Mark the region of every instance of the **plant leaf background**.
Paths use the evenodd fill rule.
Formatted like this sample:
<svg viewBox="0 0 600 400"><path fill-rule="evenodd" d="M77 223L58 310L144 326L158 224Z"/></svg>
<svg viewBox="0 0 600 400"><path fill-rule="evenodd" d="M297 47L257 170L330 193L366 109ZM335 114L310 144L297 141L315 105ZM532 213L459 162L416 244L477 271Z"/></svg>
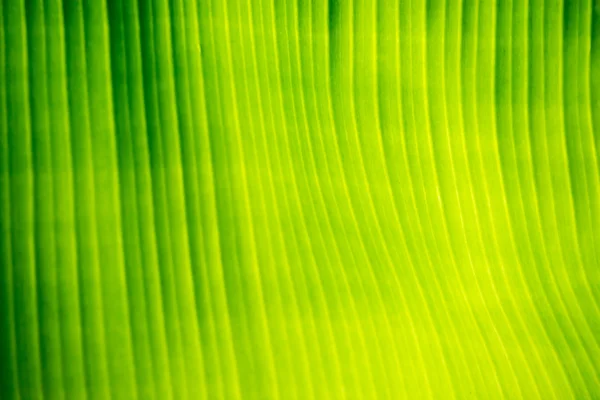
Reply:
<svg viewBox="0 0 600 400"><path fill-rule="evenodd" d="M113 0L2 0L0 18L0 397L4 399L496 399L584 399L600 398L600 7L592 0Z"/></svg>

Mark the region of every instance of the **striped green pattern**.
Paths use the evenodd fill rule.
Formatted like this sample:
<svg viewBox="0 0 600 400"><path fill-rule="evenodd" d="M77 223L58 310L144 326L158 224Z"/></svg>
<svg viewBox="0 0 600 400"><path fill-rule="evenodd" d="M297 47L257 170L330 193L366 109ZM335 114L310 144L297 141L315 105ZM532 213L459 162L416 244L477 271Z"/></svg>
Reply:
<svg viewBox="0 0 600 400"><path fill-rule="evenodd" d="M0 399L17 399L175 399L600 399L600 2L592 0L0 0Z"/></svg>

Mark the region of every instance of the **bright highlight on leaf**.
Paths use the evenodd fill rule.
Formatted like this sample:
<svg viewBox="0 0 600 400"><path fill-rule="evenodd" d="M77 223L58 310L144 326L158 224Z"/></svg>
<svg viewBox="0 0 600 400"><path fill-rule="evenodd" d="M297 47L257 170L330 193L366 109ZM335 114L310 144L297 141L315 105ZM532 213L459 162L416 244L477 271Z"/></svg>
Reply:
<svg viewBox="0 0 600 400"><path fill-rule="evenodd" d="M592 399L600 396L600 7L593 0L86 0L2 0L0 18L0 399L496 399Z"/></svg>

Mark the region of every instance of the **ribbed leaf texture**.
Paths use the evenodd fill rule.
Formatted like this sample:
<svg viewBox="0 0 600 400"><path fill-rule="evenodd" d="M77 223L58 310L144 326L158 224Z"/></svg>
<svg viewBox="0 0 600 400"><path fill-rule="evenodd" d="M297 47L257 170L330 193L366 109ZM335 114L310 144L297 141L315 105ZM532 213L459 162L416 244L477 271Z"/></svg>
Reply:
<svg viewBox="0 0 600 400"><path fill-rule="evenodd" d="M3 0L0 10L0 398L5 399L467 399L600 399L600 2L586 0Z"/></svg>

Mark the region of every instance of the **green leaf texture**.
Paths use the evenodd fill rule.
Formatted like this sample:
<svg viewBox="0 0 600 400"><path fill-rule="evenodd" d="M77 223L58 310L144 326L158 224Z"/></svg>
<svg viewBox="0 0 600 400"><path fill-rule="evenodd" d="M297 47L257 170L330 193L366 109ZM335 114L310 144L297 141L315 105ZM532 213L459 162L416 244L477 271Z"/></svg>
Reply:
<svg viewBox="0 0 600 400"><path fill-rule="evenodd" d="M599 399L600 389L600 2L587 0L1 0L0 21L0 399L166 399Z"/></svg>

